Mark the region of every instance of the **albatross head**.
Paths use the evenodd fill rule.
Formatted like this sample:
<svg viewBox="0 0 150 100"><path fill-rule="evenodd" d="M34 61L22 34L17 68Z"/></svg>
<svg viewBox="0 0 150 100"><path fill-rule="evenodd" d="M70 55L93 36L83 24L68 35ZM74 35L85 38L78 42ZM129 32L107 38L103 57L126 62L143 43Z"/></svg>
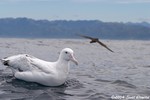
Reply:
<svg viewBox="0 0 150 100"><path fill-rule="evenodd" d="M75 63L77 66L78 64L78 63L74 56L74 54L73 50L69 48L66 48L62 50L60 54L60 57L65 60L67 61L71 61Z"/></svg>

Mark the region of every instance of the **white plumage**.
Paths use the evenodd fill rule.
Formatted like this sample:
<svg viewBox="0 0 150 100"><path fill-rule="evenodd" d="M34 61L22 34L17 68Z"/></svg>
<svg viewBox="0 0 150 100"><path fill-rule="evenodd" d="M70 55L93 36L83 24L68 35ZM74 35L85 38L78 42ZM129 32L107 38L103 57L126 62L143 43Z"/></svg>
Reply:
<svg viewBox="0 0 150 100"><path fill-rule="evenodd" d="M69 61L73 61L76 64L78 64L76 59L74 58L74 54L73 50L69 48L66 48L62 50L57 61L55 62L50 62L42 60L27 54L22 54L9 57L2 59L2 63L7 66L10 66L15 77L22 80L30 82L35 82L39 83L43 85L50 86L57 86L62 85L65 81L68 75L69 69Z"/></svg>

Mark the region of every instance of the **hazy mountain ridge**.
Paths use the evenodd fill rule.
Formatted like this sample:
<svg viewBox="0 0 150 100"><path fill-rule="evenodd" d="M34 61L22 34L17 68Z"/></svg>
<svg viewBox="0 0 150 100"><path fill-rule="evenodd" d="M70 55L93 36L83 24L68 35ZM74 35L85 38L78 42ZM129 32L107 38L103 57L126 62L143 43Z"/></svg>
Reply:
<svg viewBox="0 0 150 100"><path fill-rule="evenodd" d="M144 23L128 23L108 22L104 22L96 20L79 20L75 21L59 20L54 21L42 20L37 20L26 18L2 18L4 19L0 19L0 37L24 37L51 38L77 38L79 37L75 34L79 33L88 35L96 37L104 38L109 39L150 39L150 23L142 22Z"/></svg>

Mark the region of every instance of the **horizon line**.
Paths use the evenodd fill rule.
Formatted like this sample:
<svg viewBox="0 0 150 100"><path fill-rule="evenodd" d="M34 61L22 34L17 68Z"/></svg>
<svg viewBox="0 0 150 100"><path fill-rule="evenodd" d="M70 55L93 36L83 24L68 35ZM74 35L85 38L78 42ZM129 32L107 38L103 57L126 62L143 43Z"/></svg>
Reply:
<svg viewBox="0 0 150 100"><path fill-rule="evenodd" d="M103 21L99 19L51 19L41 18L41 19L26 17L0 17L0 19L19 19L20 18L21 19L26 18L24 19L29 19L38 21L42 20L45 21L43 20L48 21L98 21L106 23L110 23L108 22L113 23L150 23L149 21L139 21L135 22L129 21Z"/></svg>

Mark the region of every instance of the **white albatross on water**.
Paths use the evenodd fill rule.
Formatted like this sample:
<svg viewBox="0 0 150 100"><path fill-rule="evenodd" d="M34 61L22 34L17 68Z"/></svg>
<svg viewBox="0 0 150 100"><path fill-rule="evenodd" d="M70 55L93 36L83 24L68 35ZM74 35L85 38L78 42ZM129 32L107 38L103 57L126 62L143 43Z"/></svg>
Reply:
<svg viewBox="0 0 150 100"><path fill-rule="evenodd" d="M13 73L15 77L15 78L26 81L30 82L34 82L47 86L58 86L64 84L67 78L69 70L69 61L73 61L77 66L78 64L78 63L76 59L74 58L74 54L73 50L69 48L66 48L62 50L57 61L55 62L50 62L42 60L27 54L23 54L12 56L2 59L1 59L3 64L10 67L11 68Z"/></svg>

